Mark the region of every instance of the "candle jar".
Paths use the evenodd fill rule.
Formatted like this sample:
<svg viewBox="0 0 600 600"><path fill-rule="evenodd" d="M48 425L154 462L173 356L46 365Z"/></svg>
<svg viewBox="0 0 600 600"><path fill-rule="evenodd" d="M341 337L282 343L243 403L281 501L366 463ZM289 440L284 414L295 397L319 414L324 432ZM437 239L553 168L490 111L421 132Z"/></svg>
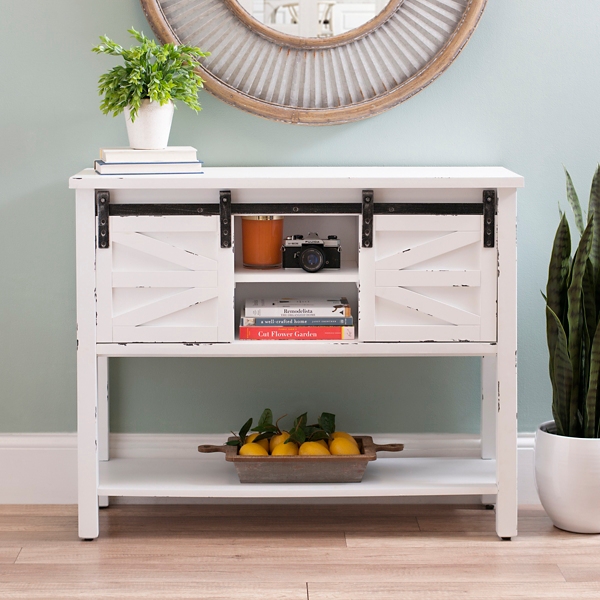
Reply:
<svg viewBox="0 0 600 600"><path fill-rule="evenodd" d="M242 232L243 266L247 268L262 269L280 268L282 264L283 216L262 216L242 216Z"/></svg>

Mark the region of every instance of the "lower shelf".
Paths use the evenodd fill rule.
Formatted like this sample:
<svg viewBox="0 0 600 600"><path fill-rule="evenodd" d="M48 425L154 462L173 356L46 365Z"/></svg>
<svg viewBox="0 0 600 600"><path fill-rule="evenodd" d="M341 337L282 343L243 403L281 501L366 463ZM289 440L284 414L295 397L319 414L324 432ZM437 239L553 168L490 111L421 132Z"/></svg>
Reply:
<svg viewBox="0 0 600 600"><path fill-rule="evenodd" d="M381 458L369 464L362 482L350 484L240 484L233 464L225 462L221 454L188 459L116 459L100 463L100 478L98 494L104 496L161 497L269 498L393 496L466 495L492 495L498 492L496 480L496 461L476 459L414 458Z"/></svg>

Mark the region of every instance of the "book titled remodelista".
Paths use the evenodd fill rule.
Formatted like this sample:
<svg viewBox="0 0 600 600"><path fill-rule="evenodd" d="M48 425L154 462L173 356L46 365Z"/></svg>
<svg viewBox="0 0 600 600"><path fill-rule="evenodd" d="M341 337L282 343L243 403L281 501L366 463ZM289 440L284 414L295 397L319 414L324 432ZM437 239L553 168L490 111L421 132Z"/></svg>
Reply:
<svg viewBox="0 0 600 600"><path fill-rule="evenodd" d="M245 311L243 316L248 317L351 317L351 308L346 297L332 299L322 298L290 298L268 299L247 299L245 305Z"/></svg>

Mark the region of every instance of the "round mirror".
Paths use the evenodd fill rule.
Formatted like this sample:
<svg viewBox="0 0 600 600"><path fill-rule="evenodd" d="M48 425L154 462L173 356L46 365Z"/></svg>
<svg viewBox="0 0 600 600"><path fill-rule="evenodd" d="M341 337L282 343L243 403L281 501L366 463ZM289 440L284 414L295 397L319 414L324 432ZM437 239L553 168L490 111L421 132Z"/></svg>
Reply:
<svg viewBox="0 0 600 600"><path fill-rule="evenodd" d="M254 19L276 32L303 38L329 39L341 34L345 34L366 24L380 14L388 3L386 0L252 0L238 0L240 6Z"/></svg>
<svg viewBox="0 0 600 600"><path fill-rule="evenodd" d="M453 61L465 45L478 23L487 0L396 0L373 2L330 0L140 0L156 36L163 42L182 43L198 46L212 55L203 61L202 75L210 92L230 104L259 116L290 123L320 125L355 121L378 114L413 96L438 77Z"/></svg>

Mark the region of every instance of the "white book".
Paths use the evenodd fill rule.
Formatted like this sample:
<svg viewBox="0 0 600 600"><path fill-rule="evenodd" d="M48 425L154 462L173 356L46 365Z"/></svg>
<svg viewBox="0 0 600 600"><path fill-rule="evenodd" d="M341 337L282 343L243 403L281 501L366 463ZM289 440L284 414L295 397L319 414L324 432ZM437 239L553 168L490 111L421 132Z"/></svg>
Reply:
<svg viewBox="0 0 600 600"><path fill-rule="evenodd" d="M94 165L95 171L101 175L120 175L143 174L203 174L202 168L203 164L201 161L191 162L177 162L169 163L165 162L153 163L107 163L101 160L95 160Z"/></svg>
<svg viewBox="0 0 600 600"><path fill-rule="evenodd" d="M268 299L247 299L245 305L245 317L331 317L336 316L347 317L351 317L351 308L346 297L332 299L320 298L290 298Z"/></svg>
<svg viewBox="0 0 600 600"><path fill-rule="evenodd" d="M172 146L163 149L149 150L139 150L127 147L103 148L100 149L100 159L106 163L148 163L171 162L197 162L197 150L190 146Z"/></svg>

